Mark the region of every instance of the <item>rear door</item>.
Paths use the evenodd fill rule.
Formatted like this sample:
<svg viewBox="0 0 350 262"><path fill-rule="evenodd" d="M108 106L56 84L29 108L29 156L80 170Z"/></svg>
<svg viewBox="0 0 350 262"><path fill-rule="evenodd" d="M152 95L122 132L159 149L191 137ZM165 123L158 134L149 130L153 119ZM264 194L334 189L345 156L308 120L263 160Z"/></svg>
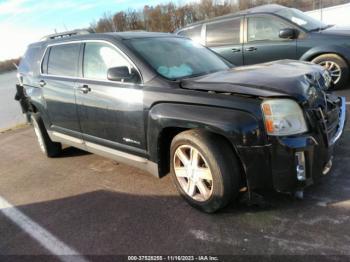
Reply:
<svg viewBox="0 0 350 262"><path fill-rule="evenodd" d="M102 41L89 41L84 44L81 78L79 78L76 84L76 92L77 106L83 138L87 143L93 143L89 146L96 146L100 145L111 148L136 154L143 156L146 148L143 107L143 92L140 77L129 82L125 82L108 81L107 76L108 68L126 66L129 70L136 69L128 58L115 46L110 43Z"/></svg>
<svg viewBox="0 0 350 262"><path fill-rule="evenodd" d="M43 90L43 94L46 104L48 114L51 124L51 129L74 136L80 136L80 131L79 122L77 114L75 99L75 83L78 72L79 55L81 44L79 43L64 43L61 44L49 46L46 50L44 58L41 67L41 74L39 78L39 83Z"/></svg>
<svg viewBox="0 0 350 262"><path fill-rule="evenodd" d="M274 15L259 14L257 15L251 15L246 17L245 26L245 41L243 50L244 64L247 65L283 59L297 59L296 50L297 46L296 39L280 39L279 34L280 30L286 28L293 28L295 27L286 21Z"/></svg>
<svg viewBox="0 0 350 262"><path fill-rule="evenodd" d="M209 23L205 25L206 29L206 45L214 51L235 65L243 65L243 44L242 46L243 37L241 27L242 29L242 18L238 17Z"/></svg>

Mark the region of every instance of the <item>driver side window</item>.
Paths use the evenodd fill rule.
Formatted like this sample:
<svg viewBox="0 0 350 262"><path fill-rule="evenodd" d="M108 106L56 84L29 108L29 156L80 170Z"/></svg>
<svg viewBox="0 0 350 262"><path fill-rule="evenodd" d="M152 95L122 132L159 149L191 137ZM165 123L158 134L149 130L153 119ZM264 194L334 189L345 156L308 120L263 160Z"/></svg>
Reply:
<svg viewBox="0 0 350 262"><path fill-rule="evenodd" d="M280 19L275 18L271 16L257 16L255 17L249 17L248 20L248 28L247 32L248 36L248 42L259 41L280 41L282 40L279 36L280 29L288 28L292 27Z"/></svg>
<svg viewBox="0 0 350 262"><path fill-rule="evenodd" d="M107 72L109 68L120 67L124 66L129 68L130 73L132 67L128 61L114 48L110 45L105 43L95 42L97 43L89 42L85 44L83 67L83 74L84 78L92 79L97 80L107 80Z"/></svg>

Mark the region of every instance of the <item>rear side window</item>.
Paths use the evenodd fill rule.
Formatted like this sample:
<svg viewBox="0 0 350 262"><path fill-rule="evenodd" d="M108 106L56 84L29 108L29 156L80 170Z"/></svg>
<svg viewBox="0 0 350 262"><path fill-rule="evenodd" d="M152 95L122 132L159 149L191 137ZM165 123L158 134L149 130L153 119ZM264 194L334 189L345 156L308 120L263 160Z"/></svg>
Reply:
<svg viewBox="0 0 350 262"><path fill-rule="evenodd" d="M38 71L38 69L36 70L34 70L37 66L39 62L39 56L38 56L40 49L39 47L29 47L26 52L22 59L21 59L19 67L19 71L22 73L29 73L29 72L33 73L33 71Z"/></svg>
<svg viewBox="0 0 350 262"><path fill-rule="evenodd" d="M242 19L239 18L235 19L223 21L212 23L206 25L206 44L209 46L214 46L234 44L239 44L240 42L240 26L241 20Z"/></svg>
<svg viewBox="0 0 350 262"><path fill-rule="evenodd" d="M179 35L187 37L195 41L200 42L201 38L202 25L197 25L199 26L195 26L188 29L186 29L178 33Z"/></svg>
<svg viewBox="0 0 350 262"><path fill-rule="evenodd" d="M80 44L62 44L64 45L51 46L48 61L48 65L47 72L49 75L53 75L73 77L77 76L78 66L78 60L79 54Z"/></svg>

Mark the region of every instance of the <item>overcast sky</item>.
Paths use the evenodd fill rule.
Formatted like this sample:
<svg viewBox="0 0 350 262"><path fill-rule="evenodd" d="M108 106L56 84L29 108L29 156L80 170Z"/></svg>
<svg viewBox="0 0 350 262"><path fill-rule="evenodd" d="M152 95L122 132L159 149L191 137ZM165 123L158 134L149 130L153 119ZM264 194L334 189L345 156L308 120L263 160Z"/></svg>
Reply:
<svg viewBox="0 0 350 262"><path fill-rule="evenodd" d="M80 28L88 27L92 21L97 20L105 13L113 13L130 8L138 9L142 9L144 5L155 5L159 3L166 3L170 1L164 0L104 0L100 1L94 0L0 0L0 32L1 36L0 47L0 61L21 56L29 43L37 41L45 35L54 33L55 28L58 32ZM186 2L191 2L191 0L181 0L172 2L180 4Z"/></svg>

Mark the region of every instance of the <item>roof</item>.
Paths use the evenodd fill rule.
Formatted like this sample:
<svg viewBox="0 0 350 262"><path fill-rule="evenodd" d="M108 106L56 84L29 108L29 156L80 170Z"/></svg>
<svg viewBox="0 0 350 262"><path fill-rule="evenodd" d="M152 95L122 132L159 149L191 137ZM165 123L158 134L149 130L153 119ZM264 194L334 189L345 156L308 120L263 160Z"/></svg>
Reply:
<svg viewBox="0 0 350 262"><path fill-rule="evenodd" d="M108 34L121 39L128 39L143 38L162 37L174 36L173 34L169 33L150 32L144 31L131 31L127 32L122 32L110 33L106 33Z"/></svg>
<svg viewBox="0 0 350 262"><path fill-rule="evenodd" d="M99 33L87 33L74 35L70 35L65 37L51 38L52 35L47 36L39 42L33 43L29 45L32 47L45 45L48 43L52 44L53 43L61 43L73 41L94 40L118 40L142 38L168 37L182 37L169 33L150 32L142 31L131 31L127 32L121 32Z"/></svg>
<svg viewBox="0 0 350 262"><path fill-rule="evenodd" d="M229 14L222 16L217 17L210 19L205 20L190 24L183 28L177 31L181 31L183 29L197 25L200 25L204 23L221 20L223 19L232 18L245 15L257 13L275 13L283 9L287 8L289 8L284 6L276 4L270 4L266 5L263 5L252 8Z"/></svg>

